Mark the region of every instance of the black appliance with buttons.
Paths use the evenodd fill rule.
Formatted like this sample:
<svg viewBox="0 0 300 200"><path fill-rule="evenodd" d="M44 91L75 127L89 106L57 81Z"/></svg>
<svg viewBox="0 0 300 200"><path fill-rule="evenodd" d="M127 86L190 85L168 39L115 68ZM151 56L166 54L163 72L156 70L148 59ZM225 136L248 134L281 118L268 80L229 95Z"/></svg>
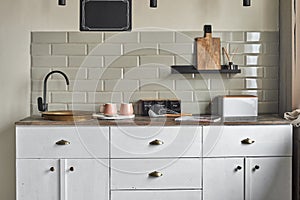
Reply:
<svg viewBox="0 0 300 200"><path fill-rule="evenodd" d="M142 115L143 116L148 116L148 112L150 109L154 111L157 114L176 114L181 113L181 100L177 99L140 99L138 103L138 114Z"/></svg>

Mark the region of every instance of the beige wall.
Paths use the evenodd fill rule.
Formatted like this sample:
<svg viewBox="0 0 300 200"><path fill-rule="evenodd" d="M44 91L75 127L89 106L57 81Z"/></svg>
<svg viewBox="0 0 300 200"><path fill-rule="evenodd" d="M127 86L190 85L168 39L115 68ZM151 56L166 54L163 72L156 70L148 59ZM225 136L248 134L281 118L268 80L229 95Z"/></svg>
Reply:
<svg viewBox="0 0 300 200"><path fill-rule="evenodd" d="M57 7L57 0L1 0L0 13L1 22L0 35L0 90L1 94L0 103L0 158L1 162L0 179L0 199L10 200L15 199L15 165L14 161L15 157L14 132L14 122L29 115L30 109L30 31L39 30L63 30L74 31L78 30L78 8L79 0L67 0L67 7ZM134 7L133 14L134 28L148 27L150 26L170 29L185 30L195 30L202 29L203 23L212 23L215 30L278 30L278 0L261 0L253 1L253 6L249 8L241 8L242 0L158 0L159 6L157 10L148 8L149 0L133 0Z"/></svg>
<svg viewBox="0 0 300 200"><path fill-rule="evenodd" d="M15 162L14 122L29 115L30 89L30 30L76 30L77 24L77 4L75 0L69 0L69 6L65 8L61 8L57 7L57 0L11 0L7 1L1 0L0 13L1 22L0 35L0 90L1 94L0 103L0 161L1 165L0 176L0 199L7 200L11 200L15 199Z"/></svg>

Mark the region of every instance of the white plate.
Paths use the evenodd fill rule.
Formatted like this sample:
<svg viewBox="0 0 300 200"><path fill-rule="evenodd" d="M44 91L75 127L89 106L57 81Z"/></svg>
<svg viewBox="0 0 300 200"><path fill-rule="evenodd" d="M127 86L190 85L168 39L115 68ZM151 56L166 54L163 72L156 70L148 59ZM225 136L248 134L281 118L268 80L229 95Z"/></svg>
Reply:
<svg viewBox="0 0 300 200"><path fill-rule="evenodd" d="M131 119L135 118L135 117L134 113L133 115L119 115L111 116L107 116L101 113L95 113L94 112L93 117L99 118L97 119L112 120L118 120L127 119Z"/></svg>

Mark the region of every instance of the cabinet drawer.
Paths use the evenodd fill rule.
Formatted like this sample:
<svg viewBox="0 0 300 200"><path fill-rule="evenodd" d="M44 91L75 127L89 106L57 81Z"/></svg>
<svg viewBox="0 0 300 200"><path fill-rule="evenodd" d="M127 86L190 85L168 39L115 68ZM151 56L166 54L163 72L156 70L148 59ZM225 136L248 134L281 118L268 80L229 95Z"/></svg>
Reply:
<svg viewBox="0 0 300 200"><path fill-rule="evenodd" d="M232 156L292 156L292 129L290 125L258 125L256 126L252 125L250 126L208 126L203 128L203 153L204 157Z"/></svg>
<svg viewBox="0 0 300 200"><path fill-rule="evenodd" d="M108 158L109 146L109 128L105 127L71 127L33 126L17 126L16 129L16 158ZM57 142L62 140L66 141L66 143L62 142L58 145Z"/></svg>
<svg viewBox="0 0 300 200"><path fill-rule="evenodd" d="M202 138L201 127L192 126L184 127L156 127L153 126L149 127L111 127L111 154L112 158L141 158L174 157L202 157L201 146L202 142Z"/></svg>
<svg viewBox="0 0 300 200"><path fill-rule="evenodd" d="M157 191L153 190L155 191L112 191L111 196L111 200L142 200L140 199L147 200L175 200L201 200L202 198L202 191L200 190L190 190L170 191Z"/></svg>
<svg viewBox="0 0 300 200"><path fill-rule="evenodd" d="M111 188L114 189L200 189L202 186L202 161L200 158L188 159L183 158L181 159L113 159L111 162ZM158 172L162 174L160 177L158 174L150 176L149 174L153 172Z"/></svg>

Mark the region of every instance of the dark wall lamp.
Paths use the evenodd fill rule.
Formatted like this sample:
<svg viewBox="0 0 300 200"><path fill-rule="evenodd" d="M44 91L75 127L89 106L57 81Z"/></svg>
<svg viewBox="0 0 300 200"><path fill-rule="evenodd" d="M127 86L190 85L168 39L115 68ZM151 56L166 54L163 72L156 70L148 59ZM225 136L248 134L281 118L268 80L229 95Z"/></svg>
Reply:
<svg viewBox="0 0 300 200"><path fill-rule="evenodd" d="M153 8L157 8L157 0L150 0L150 7ZM243 0L243 6L251 6L251 0ZM58 0L58 5L65 6L66 4L66 0Z"/></svg>
<svg viewBox="0 0 300 200"><path fill-rule="evenodd" d="M58 0L58 5L65 6L66 4L66 0Z"/></svg>
<svg viewBox="0 0 300 200"><path fill-rule="evenodd" d="M243 0L243 6L251 6L251 0Z"/></svg>
<svg viewBox="0 0 300 200"><path fill-rule="evenodd" d="M150 7L152 8L156 8L157 6L157 0L150 0Z"/></svg>

